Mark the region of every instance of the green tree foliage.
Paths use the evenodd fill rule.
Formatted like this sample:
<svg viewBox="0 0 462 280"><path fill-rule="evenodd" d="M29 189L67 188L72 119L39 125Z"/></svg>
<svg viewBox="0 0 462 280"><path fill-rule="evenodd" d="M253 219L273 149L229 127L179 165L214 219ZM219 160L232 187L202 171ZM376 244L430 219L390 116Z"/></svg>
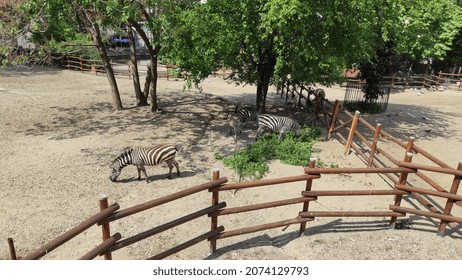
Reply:
<svg viewBox="0 0 462 280"><path fill-rule="evenodd" d="M380 40L376 47L375 55L370 60L361 62L358 69L362 72L360 78L367 82L363 88L365 105L368 106L375 100L384 93L382 85L383 76L393 74L398 72L407 73L413 63L418 64L421 59L443 60L447 52L450 51L456 37L460 32L462 25L462 9L454 0L445 1L435 0L426 1L418 0L407 0L405 1L385 1L384 5L376 6L374 11L378 19L375 31Z"/></svg>
<svg viewBox="0 0 462 280"><path fill-rule="evenodd" d="M188 70L194 78L199 80L207 76L212 70L222 64L234 70L230 78L241 84L253 84L257 86L256 99L257 108L264 109L269 83L279 84L286 81L289 74L291 83L316 83L331 84L342 79L342 71L348 64L367 58L372 51L375 33L371 31L374 19L367 1L332 1L262 0L209 0L203 5L197 5L195 9L186 11L177 17L177 23L181 26L172 36L172 46L170 56L174 63Z"/></svg>
<svg viewBox="0 0 462 280"><path fill-rule="evenodd" d="M267 91L270 83L280 85L288 82L292 84L305 84L318 83L330 85L343 79L343 70L351 65L378 59L377 54L387 54L391 50L399 55L404 54L414 59L429 57L442 58L451 47L454 38L460 29L462 22L460 14L460 8L454 0L396 0L362 0L344 1L334 0L312 1L288 0L207 0L205 4L199 5L176 16L175 23L179 26L171 34L172 44L166 57L170 58L172 62L189 71L191 77L196 83L211 73L213 69L223 65L234 70L230 78L239 84L253 84L257 86L256 103L258 108L264 110ZM389 42L393 45L393 49L386 49Z"/></svg>
<svg viewBox="0 0 462 280"><path fill-rule="evenodd" d="M397 44L397 52L409 54L413 58L419 60L419 59L432 58L436 60L442 60L453 45L453 41L459 33L462 26L462 6L455 0L412 0L412 1L402 1L403 8L399 16L396 26L401 25L401 32L396 34L396 38L390 38L396 40Z"/></svg>

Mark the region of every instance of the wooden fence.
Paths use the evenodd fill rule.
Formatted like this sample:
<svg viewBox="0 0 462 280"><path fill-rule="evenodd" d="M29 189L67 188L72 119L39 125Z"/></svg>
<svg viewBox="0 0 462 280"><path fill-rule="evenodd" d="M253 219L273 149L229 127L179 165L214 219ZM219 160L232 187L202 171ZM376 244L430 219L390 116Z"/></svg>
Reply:
<svg viewBox="0 0 462 280"><path fill-rule="evenodd" d="M346 121L338 117L342 114L334 114L329 129L328 138L334 133L345 142L345 153L348 154L352 148L369 168L379 168L385 166L385 162L389 162L395 166L414 169L418 185L424 183L429 189L422 186L417 187L406 185L407 175L399 174L383 173L394 185L395 189L405 191L416 199L423 207L427 208L429 212L405 208L399 206L402 195L397 196L395 203L390 209L400 212L412 213L417 215L436 218L441 220L438 230L438 235L443 236L446 225L449 222L462 223L461 218L451 216L451 212L453 205L462 206L462 196L457 194L462 173L462 161L459 162L456 168L453 168L436 157L415 144L415 137L410 137L407 144L396 138L382 129L381 124L377 124L375 127L360 117L360 112L357 111L353 114L341 108L338 100L335 104L334 112L340 112L345 113L341 116L346 116ZM404 159L400 161L396 159L385 149L379 148L379 142L381 138L387 139L404 150L405 154ZM442 174L448 174L454 176L452 184L449 191L438 183L423 171L436 172ZM445 206L434 205L423 195L429 195L446 198ZM419 154L436 166L411 163L411 162L415 154ZM349 132L347 138L339 132L342 130ZM374 137L369 140L365 137L366 133ZM448 224L454 228L455 224ZM443 212L438 209L444 209Z"/></svg>
<svg viewBox="0 0 462 280"><path fill-rule="evenodd" d="M452 87L456 86L460 90L462 87L462 74L457 74L440 72L437 74L430 74L408 75L400 75L396 74L389 76L385 76L383 79L383 83L391 88L396 89L405 90L411 88L424 88L428 89L439 90L439 86L448 87ZM350 74L344 74L348 82L361 83L361 81L357 77ZM346 86L345 82L342 86ZM354 74L357 75L357 70Z"/></svg>
<svg viewBox="0 0 462 280"><path fill-rule="evenodd" d="M285 98L285 105L296 105L297 110L301 110L305 111L309 115L311 115L312 121L312 126L323 126L327 127L329 122L328 118L328 114L326 106L330 104L326 98L324 90L320 88L315 89L314 87L301 85L292 85L288 83L284 86L277 88L277 94L279 94L281 98Z"/></svg>
<svg viewBox="0 0 462 280"><path fill-rule="evenodd" d="M226 238L294 224L300 224L299 235L303 234L309 222L321 217L384 217L390 219L389 228L394 229L398 218L411 214L440 220L436 235L443 236L447 227L454 228L462 223L462 218L451 214L453 206L462 206L462 195L458 194L458 190L462 176L462 160L454 169L415 144L412 136L406 144L384 131L379 123L374 127L361 118L359 112L352 114L340 107L340 103L337 99L334 104L329 125L329 135L336 134L345 144L345 153L349 153L352 148L368 167L352 168L315 168L315 160L311 158L302 175L237 183L227 183L227 177L220 178L219 170L214 170L212 180L203 184L121 210L118 203L108 206L107 196L100 197L100 212L89 218L72 229L25 256L21 259L39 259L95 224L100 225L102 229L102 242L79 259L90 259L104 255L104 259L112 259L112 253L147 238L205 216L210 219L210 228L204 229L203 233L183 243L177 245L163 252L159 252L148 259L162 259L205 240L210 241L210 250L212 254L217 248L217 241ZM187 196L204 191L211 193L211 205L140 233L122 239L122 234L118 232L111 235L111 222L181 199L186 203L191 201ZM300 181L301 195L262 203L236 206L228 208L225 201L220 201L220 193L229 190L243 190L253 188L265 189L274 186ZM343 196L348 197L365 196L390 196L391 204L383 205L383 209L376 211L312 211L309 207L311 202L327 196ZM389 178L392 183L392 188L384 182L387 188L380 189L344 190L314 190L315 181L330 174L348 174L352 176L365 173L375 174ZM246 212L286 206L300 204L300 210L293 214L293 218L258 224L256 220L249 218L247 227L225 229L219 222L233 215ZM404 155L403 160L397 160L378 144L381 137L385 137L403 149ZM452 184L448 190L430 178L423 172L434 172L453 177ZM403 196L412 196L429 211L401 206ZM412 163L415 152L422 155L437 166ZM410 175L419 177L427 186L411 184L408 177ZM11 259L17 259L13 239L8 238ZM374 138L368 141L361 130L360 125L371 132ZM445 201L440 205L429 201L428 196L437 197ZM386 166L380 157L387 158L393 166ZM343 136L342 132L347 132L348 136Z"/></svg>
<svg viewBox="0 0 462 280"><path fill-rule="evenodd" d="M67 56L66 63L65 67L69 70L75 70L83 72L90 72L96 75L101 74L105 74L105 70L103 65L100 60L90 59L86 59L81 57ZM157 64L158 71L157 69L158 78L164 78L169 80L173 78L178 78L178 75L185 75L185 73L179 73L178 67L174 65L166 64ZM125 77L131 78L133 74L133 70L129 61L125 62L117 62L111 61L111 65L113 69L115 75ZM219 77L223 78L227 77L231 73L229 69L221 68L215 70L212 74L213 77ZM140 76L146 76L148 72L147 65L142 65L138 60L138 72Z"/></svg>

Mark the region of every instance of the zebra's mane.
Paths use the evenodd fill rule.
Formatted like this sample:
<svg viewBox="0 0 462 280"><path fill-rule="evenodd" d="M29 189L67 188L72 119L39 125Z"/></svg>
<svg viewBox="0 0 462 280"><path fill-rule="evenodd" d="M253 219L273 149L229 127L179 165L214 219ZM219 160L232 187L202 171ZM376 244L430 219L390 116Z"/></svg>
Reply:
<svg viewBox="0 0 462 280"><path fill-rule="evenodd" d="M121 153L119 153L119 155L112 161L111 166L115 164L119 158L125 155L134 150L132 147L127 147L123 149Z"/></svg>

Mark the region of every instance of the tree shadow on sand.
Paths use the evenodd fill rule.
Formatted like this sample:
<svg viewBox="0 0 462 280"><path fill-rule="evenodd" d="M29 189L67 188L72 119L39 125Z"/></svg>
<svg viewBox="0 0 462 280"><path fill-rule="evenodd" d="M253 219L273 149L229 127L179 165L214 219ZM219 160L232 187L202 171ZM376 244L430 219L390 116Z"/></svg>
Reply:
<svg viewBox="0 0 462 280"><path fill-rule="evenodd" d="M111 104L104 102L92 104L87 107L76 107L50 106L48 111L53 120L38 120L30 126L16 132L31 136L45 136L50 140L57 141L95 136L103 136L104 138L127 137L127 141L139 143L139 148L159 143L170 143L177 146L184 161L193 164L193 169L198 172L205 171L205 164L194 164L194 162L198 162L197 154L207 154L216 148L220 150L233 151L234 149L227 144L231 138L228 134L225 119L231 105L224 100L208 94L197 93L193 94L170 92L162 95L160 112L152 113L148 107L139 107L118 111L114 111ZM117 153L128 147L112 147L96 149L89 148L84 151L85 155L94 158L103 159L98 163L102 166L113 160ZM201 161L209 161L214 159L201 157ZM130 138L127 134L136 135Z"/></svg>

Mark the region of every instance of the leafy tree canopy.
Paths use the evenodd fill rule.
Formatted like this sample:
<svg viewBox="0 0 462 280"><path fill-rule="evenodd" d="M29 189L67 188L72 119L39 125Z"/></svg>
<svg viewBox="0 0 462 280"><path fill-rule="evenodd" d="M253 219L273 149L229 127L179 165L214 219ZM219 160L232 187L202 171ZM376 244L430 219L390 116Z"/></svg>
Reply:
<svg viewBox="0 0 462 280"><path fill-rule="evenodd" d="M337 0L319 1L284 0L208 0L204 5L197 4L194 8L177 15L174 22L179 26L170 34L172 43L165 56L179 66L188 70L196 82L210 74L212 69L223 65L235 70L231 77L238 83L248 83L257 85L257 106L261 105L259 100L264 102L268 83L280 84L288 80L293 83L319 83L327 85L340 81L343 77L342 70L353 64L368 61L374 58L378 49L385 49L387 43L392 42L397 53L407 54L416 59L427 57L442 57L451 48L452 42L462 26L460 7L455 0L442 1L438 0L364 0L342 1Z"/></svg>

